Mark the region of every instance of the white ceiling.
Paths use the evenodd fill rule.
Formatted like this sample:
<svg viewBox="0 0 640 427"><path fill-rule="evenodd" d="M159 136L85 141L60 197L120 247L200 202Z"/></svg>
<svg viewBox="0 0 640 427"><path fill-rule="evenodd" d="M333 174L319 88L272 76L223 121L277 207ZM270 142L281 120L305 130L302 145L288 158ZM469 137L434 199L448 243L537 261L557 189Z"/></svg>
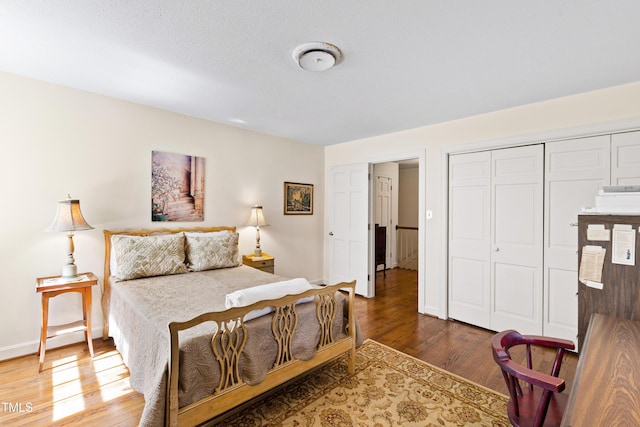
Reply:
<svg viewBox="0 0 640 427"><path fill-rule="evenodd" d="M547 0L527 1L505 0L287 0L1 0L0 5L0 70L10 72L206 119L315 144L328 145L426 125L640 80L640 0ZM344 62L320 74L301 70L290 56L297 45L315 41L334 43L344 52Z"/></svg>

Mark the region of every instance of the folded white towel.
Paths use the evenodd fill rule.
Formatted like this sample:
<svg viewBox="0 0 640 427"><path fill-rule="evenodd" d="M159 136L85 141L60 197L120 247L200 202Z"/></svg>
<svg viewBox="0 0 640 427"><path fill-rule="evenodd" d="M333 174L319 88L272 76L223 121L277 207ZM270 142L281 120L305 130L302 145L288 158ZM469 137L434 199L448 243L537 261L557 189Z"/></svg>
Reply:
<svg viewBox="0 0 640 427"><path fill-rule="evenodd" d="M225 304L226 308L241 307L247 306L259 301L280 298L287 295L295 295L313 288L305 278L296 278L294 279L261 285L236 291L226 295L225 300Z"/></svg>
<svg viewBox="0 0 640 427"><path fill-rule="evenodd" d="M294 295L299 294L313 288L309 282L303 278L294 279L267 284L239 290L226 295L225 300L225 304L226 308L241 307L247 306L259 301L277 299L289 295ZM244 319L246 321L268 314L274 310L270 306L260 310L255 310L247 314ZM298 299L297 304L313 301L313 297Z"/></svg>

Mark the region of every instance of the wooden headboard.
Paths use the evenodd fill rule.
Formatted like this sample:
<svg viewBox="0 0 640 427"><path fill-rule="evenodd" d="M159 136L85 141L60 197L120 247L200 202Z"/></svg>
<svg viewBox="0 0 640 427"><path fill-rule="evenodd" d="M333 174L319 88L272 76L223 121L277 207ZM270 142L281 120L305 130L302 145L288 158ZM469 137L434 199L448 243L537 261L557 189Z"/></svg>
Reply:
<svg viewBox="0 0 640 427"><path fill-rule="evenodd" d="M113 230L104 230L105 244L104 273L103 282L103 298L109 298L110 292L110 285L109 278L111 275L110 264L111 256L111 236L116 235L147 236L161 234L172 234L184 232L214 232L226 230L230 232L236 232L236 226L216 226L214 227L193 227L171 228L143 229L128 229L112 231ZM108 317L103 304L103 313L104 319L103 336L104 340L108 338Z"/></svg>
<svg viewBox="0 0 640 427"><path fill-rule="evenodd" d="M105 244L104 275L103 286L108 286L108 280L111 275L110 267L111 253L111 235L118 235L145 236L159 234L168 234L186 232L213 232L226 230L232 232L236 231L236 226L216 226L214 227L194 227L172 228L142 229L129 229L112 231L110 230L104 230Z"/></svg>

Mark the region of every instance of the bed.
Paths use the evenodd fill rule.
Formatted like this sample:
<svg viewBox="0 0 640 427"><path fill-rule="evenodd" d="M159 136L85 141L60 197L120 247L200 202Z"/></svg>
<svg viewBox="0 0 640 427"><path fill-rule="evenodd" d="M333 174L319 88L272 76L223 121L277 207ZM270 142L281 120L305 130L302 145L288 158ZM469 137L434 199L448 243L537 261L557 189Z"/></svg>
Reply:
<svg viewBox="0 0 640 427"><path fill-rule="evenodd" d="M301 278L284 278L239 264L236 227L197 227L188 228L105 231L105 276L102 303L104 318L104 338L112 337L129 370L131 387L145 395L145 406L140 422L142 426L159 426L196 425L216 417L280 385L345 353L350 353L348 368L351 373L355 367L355 349L362 341L353 311L355 282L315 287Z"/></svg>

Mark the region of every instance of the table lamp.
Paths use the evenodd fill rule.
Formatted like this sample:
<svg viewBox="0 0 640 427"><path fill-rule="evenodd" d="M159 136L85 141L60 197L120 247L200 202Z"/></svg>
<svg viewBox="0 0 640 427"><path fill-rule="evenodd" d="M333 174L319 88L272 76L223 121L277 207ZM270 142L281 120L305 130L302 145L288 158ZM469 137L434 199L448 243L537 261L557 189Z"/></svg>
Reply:
<svg viewBox="0 0 640 427"><path fill-rule="evenodd" d="M79 200L73 199L68 195L67 199L58 201L57 209L57 213L52 223L46 231L68 232L68 241L66 261L62 269L62 278L71 280L77 278L77 267L73 255L74 250L73 235L74 231L94 229L86 221L81 213Z"/></svg>
<svg viewBox="0 0 640 427"><path fill-rule="evenodd" d="M261 205L256 205L251 208L251 212L249 220L247 225L256 227L256 246L254 252L254 257L262 257L262 251L260 245L260 226L268 226L264 217L263 213L263 209Z"/></svg>

